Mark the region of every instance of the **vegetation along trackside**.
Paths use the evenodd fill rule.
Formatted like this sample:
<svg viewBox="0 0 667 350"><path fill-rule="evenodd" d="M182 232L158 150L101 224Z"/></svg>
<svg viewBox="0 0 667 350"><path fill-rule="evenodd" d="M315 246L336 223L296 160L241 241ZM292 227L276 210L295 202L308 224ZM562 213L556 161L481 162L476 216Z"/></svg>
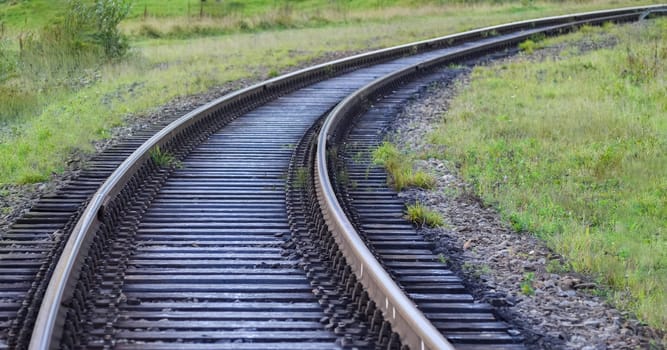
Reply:
<svg viewBox="0 0 667 350"><path fill-rule="evenodd" d="M422 170L416 170L410 155L399 151L393 144L385 141L373 151L373 163L384 167L390 175L389 182L396 190L401 190L408 187L415 187L427 189L433 187L436 181L434 177Z"/></svg>
<svg viewBox="0 0 667 350"><path fill-rule="evenodd" d="M546 240L551 247L567 256L574 270L595 274L608 291L600 290L619 306L632 311L649 324L660 329L667 329L667 140L667 42L667 19L659 19L637 24L584 29L567 37L522 44L523 49L536 50L534 55L525 54L514 60L474 69L469 86L463 87L439 126L430 136L434 142L445 146L446 151L440 156L458 162L463 177L473 184L478 194L488 203L499 207L506 220L517 230L534 232ZM538 53L539 46L549 48Z"/></svg>
<svg viewBox="0 0 667 350"><path fill-rule="evenodd" d="M166 2L155 0L33 0L29 1L0 1L0 160L0 184L19 184L46 181L51 174L64 171L67 158L73 153L93 151L92 141L110 137L111 129L149 112L177 97L193 95L243 79L245 84L289 71L317 59L321 60L345 53L382 47L513 20L642 3L637 1L597 0L588 2L496 1L456 2L396 0L335 1L321 0L296 1L278 0L224 1L175 0Z"/></svg>

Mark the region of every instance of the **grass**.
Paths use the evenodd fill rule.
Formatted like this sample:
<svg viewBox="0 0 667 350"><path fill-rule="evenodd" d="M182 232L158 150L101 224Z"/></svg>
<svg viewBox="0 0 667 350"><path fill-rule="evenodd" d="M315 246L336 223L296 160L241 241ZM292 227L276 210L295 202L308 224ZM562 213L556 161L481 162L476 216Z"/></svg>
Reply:
<svg viewBox="0 0 667 350"><path fill-rule="evenodd" d="M155 29L162 33L178 32L189 27L195 27L221 30L266 30L274 27L291 28L345 22L357 22L408 16L447 15L454 17L453 11L467 11L471 8L484 8L490 12L500 9L516 15L561 7L565 13L573 8L597 8L621 3L604 0L571 3L559 1L546 2L534 1L456 1L428 0L416 2L412 0L358 0L354 1L334 0L233 0L215 1L185 0L134 0L129 19L126 23L128 30L133 31L144 26ZM41 28L45 25L62 22L65 15L64 10L68 0L0 0L0 23L4 23L5 31L23 31ZM650 3L645 1L630 1L626 4Z"/></svg>
<svg viewBox="0 0 667 350"><path fill-rule="evenodd" d="M392 144L388 142L384 142L379 147L374 150L372 156L374 164L381 165L386 169L390 176L389 180L392 186L398 191L410 187L415 187L427 189L432 188L435 184L435 180L433 176L421 170L414 170L414 159L406 153L401 152Z"/></svg>
<svg viewBox="0 0 667 350"><path fill-rule="evenodd" d="M639 25L607 27L603 35L601 29L589 28L564 38L550 39L539 45L562 45L559 57L535 61L520 58L514 62L476 68L472 74L470 85L462 88L443 121L430 136L434 143L446 146L447 151L441 156L459 164L461 173L485 201L498 207L507 221L518 231L534 232L568 260L568 268L596 275L602 284L611 288L610 298L617 305L633 312L650 325L663 330L667 329L667 225L667 99L666 89L667 20L661 19ZM593 49L609 42L618 42L614 48Z"/></svg>
<svg viewBox="0 0 667 350"><path fill-rule="evenodd" d="M534 275L535 277L534 272L529 272L524 274L523 279L520 285L521 291L524 295L531 296L535 294L535 290L533 287Z"/></svg>
<svg viewBox="0 0 667 350"><path fill-rule="evenodd" d="M424 205L420 203L414 203L416 204L406 205L406 211L405 218L420 227L424 226L431 227L439 227L444 226L445 222L441 215L437 212L428 208Z"/></svg>
<svg viewBox="0 0 667 350"><path fill-rule="evenodd" d="M180 168L182 164L172 153L162 150L159 146L150 151L150 156L153 161L158 167L167 168L173 167Z"/></svg>
<svg viewBox="0 0 667 350"><path fill-rule="evenodd" d="M298 189L305 189L308 183L309 170L305 167L300 167L296 169L296 175L294 181L294 187Z"/></svg>
<svg viewBox="0 0 667 350"><path fill-rule="evenodd" d="M20 44L33 37L48 45L51 32L35 30L40 24L60 21L52 2L34 0L0 3L4 31L0 38L2 49L0 55L19 66L15 71L1 69L0 96L0 184L18 184L45 181L53 173L63 172L66 158L73 152L93 152L92 142L109 137L111 128L121 125L134 116L148 113L154 108L178 97L199 93L243 79L247 81L267 78L324 56L331 51L348 52L382 47L512 20L609 6L610 2L601 0L589 3L533 3L529 6L513 4L439 5L418 6L413 4L408 16L404 15L407 2L382 2L380 6L369 6L364 10L355 10L355 5L345 10L348 16L339 20L334 18L325 24L293 25L294 29L276 26L271 30L243 32L240 28L230 35L210 36L204 31L194 38L186 32L184 41L178 36L154 38L145 36L131 37L132 52L127 60L108 62L91 62L90 57L69 55L56 50L38 51L28 61L19 50ZM213 20L209 17L193 20L166 13L162 18L153 13L145 21L134 6L134 18L121 24L129 34L131 25L152 20L160 30L168 31L169 23L185 20L194 24ZM356 22L351 19L355 16L362 18Z"/></svg>
<svg viewBox="0 0 667 350"><path fill-rule="evenodd" d="M519 44L519 49L529 54L534 52L535 48L537 47L537 43L531 39L529 39Z"/></svg>

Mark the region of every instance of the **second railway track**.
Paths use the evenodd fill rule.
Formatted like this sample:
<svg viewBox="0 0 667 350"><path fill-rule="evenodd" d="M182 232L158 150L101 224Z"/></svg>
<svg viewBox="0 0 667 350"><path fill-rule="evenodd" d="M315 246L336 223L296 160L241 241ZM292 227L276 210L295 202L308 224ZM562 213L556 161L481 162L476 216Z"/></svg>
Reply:
<svg viewBox="0 0 667 350"><path fill-rule="evenodd" d="M400 83L418 78L444 65L510 47L536 33L556 34L583 24L636 20L665 6L652 6L526 21L415 43L325 64L268 81L220 99L181 118L145 142L125 160L93 195L99 184L133 146L130 142L80 181L75 194L65 192L33 209L33 214L2 237L3 275L0 279L0 348L69 348L316 349L350 347L367 348L450 348L442 334L459 347L521 348L485 304L475 304L452 274L438 265L428 250L404 223L383 217L400 215L400 204L384 204L360 191L329 183L327 174L336 180L336 150L353 119L366 109L368 100L400 88ZM362 129L348 134L366 149L376 141ZM387 103L399 104L416 87L429 79L405 87ZM377 189L382 176L360 185L368 190ZM349 245L366 239L371 249ZM379 118L364 127L374 128L385 122ZM348 164L353 176L359 175L353 164ZM399 283L385 280L394 275ZM337 195L329 190L340 187Z"/></svg>

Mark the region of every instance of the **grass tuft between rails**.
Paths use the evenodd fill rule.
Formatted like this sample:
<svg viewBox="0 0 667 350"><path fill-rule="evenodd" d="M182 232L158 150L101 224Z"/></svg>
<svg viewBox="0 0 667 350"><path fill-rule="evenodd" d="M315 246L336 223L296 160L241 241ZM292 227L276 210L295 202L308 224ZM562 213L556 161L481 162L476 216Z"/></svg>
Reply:
<svg viewBox="0 0 667 350"><path fill-rule="evenodd" d="M667 329L667 189L667 45L667 19L661 19L632 25L606 26L605 30L589 28L564 38L548 39L539 46L556 45L561 48L557 58L519 59L510 63L501 63L474 69L469 86L463 87L443 119L430 136L434 143L447 146L441 157L457 162L462 175L485 201L498 207L507 221L518 231L530 231L545 239L552 248L566 256L574 269L596 275L609 290L601 290L617 305L633 312L650 325L663 330ZM524 48L535 49L536 43L527 43Z"/></svg>
<svg viewBox="0 0 667 350"><path fill-rule="evenodd" d="M444 219L438 212L431 209L420 203L414 203L406 206L406 211L405 218L413 223L418 226L436 227L440 227L445 225Z"/></svg>
<svg viewBox="0 0 667 350"><path fill-rule="evenodd" d="M414 160L411 155L401 152L392 144L385 141L379 147L374 150L372 155L374 164L383 166L390 175L389 180L394 189L398 191L408 187L415 187L427 189L432 188L436 183L435 179L432 175L427 173L422 170L414 170Z"/></svg>
<svg viewBox="0 0 667 350"><path fill-rule="evenodd" d="M158 167L165 168L180 168L183 166L181 161L176 158L173 154L167 151L162 150L158 145L157 147L150 151L150 156L152 160Z"/></svg>

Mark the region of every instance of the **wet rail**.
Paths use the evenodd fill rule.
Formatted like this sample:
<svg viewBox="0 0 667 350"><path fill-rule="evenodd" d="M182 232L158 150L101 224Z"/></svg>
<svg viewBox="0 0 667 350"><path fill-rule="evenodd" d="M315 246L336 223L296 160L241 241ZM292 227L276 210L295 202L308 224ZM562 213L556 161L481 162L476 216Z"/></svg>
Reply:
<svg viewBox="0 0 667 350"><path fill-rule="evenodd" d="M392 279L370 249L359 244L359 237L327 180L326 154L342 133L339 129L360 111L369 98L448 63L513 46L537 33L556 34L583 24L635 20L658 7L642 7L519 22L396 47L323 64L268 81L218 99L178 119L138 146L141 137L120 147L88 175L77 180L77 189L43 201L1 238L5 273L0 279L0 347L44 349L65 347L168 348L306 348L373 347L448 348L449 342ZM334 268L298 247L298 215L288 216L285 198L303 182L316 183L322 227L339 245ZM318 145L317 178L310 179L301 168L292 167L300 141L334 107L331 117L325 121ZM313 227L306 222L304 232Z"/></svg>

